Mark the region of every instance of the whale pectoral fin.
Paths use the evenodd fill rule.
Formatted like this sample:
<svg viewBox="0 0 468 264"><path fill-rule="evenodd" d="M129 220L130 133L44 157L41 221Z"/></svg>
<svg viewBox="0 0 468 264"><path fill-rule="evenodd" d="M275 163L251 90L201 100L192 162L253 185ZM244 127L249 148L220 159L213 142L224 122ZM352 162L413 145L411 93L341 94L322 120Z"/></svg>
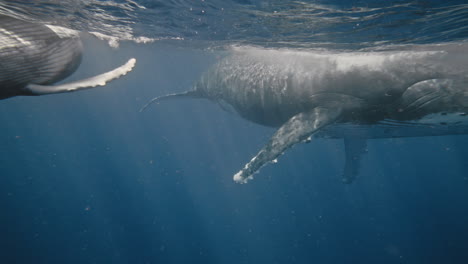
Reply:
<svg viewBox="0 0 468 264"><path fill-rule="evenodd" d="M345 183L352 183L355 179L359 172L361 159L363 154L367 153L367 143L366 139L356 138L344 138L345 154L345 166L342 180Z"/></svg>
<svg viewBox="0 0 468 264"><path fill-rule="evenodd" d="M398 114L407 116L409 115L413 115L417 116L421 111L426 111L435 105L436 105L442 100L446 100L447 96L452 96L454 92L452 88L456 82L450 79L429 79L416 83L409 87L407 89L402 95L400 99L397 103Z"/></svg>
<svg viewBox="0 0 468 264"><path fill-rule="evenodd" d="M40 95L71 92L73 91L92 88L98 86L103 86L107 83L124 75L131 71L135 65L136 59L132 58L125 64L111 71L98 75L85 79L73 82L57 85L45 85L29 84L24 88L27 95Z"/></svg>
<svg viewBox="0 0 468 264"><path fill-rule="evenodd" d="M309 111L300 113L294 116L281 126L268 142L249 163L247 163L243 169L234 175L234 180L239 183L245 183L252 179L254 173L269 162L273 162L277 158L289 148L295 144L306 140L318 130L336 121L339 117L341 113L341 109L333 109L317 107Z"/></svg>

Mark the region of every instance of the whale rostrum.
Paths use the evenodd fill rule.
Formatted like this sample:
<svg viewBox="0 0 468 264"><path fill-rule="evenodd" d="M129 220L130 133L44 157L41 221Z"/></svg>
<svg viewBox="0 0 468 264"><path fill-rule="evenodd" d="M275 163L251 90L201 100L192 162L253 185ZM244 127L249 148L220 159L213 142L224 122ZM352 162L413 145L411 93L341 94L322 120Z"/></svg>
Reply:
<svg viewBox="0 0 468 264"><path fill-rule="evenodd" d="M378 51L335 52L319 50L268 49L249 47L237 47L205 73L190 91L155 98L146 105L163 100L183 97L204 98L231 106L243 118L265 126L278 127L277 131L264 146L234 177L235 182L245 183L267 163L276 161L278 157L295 144L309 141L314 137L343 138L345 142L346 164L343 177L344 182L352 182L359 171L360 158L366 151L366 139L375 138L411 137L459 134L468 134L468 86L468 44L460 43L435 45L405 46Z"/></svg>

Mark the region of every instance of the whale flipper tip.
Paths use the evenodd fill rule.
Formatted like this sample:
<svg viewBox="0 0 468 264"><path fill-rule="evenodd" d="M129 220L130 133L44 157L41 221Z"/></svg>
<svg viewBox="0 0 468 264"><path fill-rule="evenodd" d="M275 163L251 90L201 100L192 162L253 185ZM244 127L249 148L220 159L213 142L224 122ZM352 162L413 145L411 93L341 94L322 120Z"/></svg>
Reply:
<svg viewBox="0 0 468 264"><path fill-rule="evenodd" d="M233 180L237 183L241 184L245 184L249 181L253 179L253 175L251 175L247 176L247 177L243 175L243 171L240 171L233 176Z"/></svg>

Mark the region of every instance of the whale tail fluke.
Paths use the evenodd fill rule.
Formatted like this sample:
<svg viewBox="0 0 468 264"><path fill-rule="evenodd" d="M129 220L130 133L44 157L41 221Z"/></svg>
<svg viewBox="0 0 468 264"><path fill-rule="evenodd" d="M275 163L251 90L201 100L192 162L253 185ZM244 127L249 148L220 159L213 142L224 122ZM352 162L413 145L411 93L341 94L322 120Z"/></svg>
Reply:
<svg viewBox="0 0 468 264"><path fill-rule="evenodd" d="M148 107L152 104L154 103L158 103L161 101L162 101L179 98L184 97L196 98L200 97L200 93L196 90L192 90L188 91L180 93L175 93L162 96L156 97L152 99L139 110L139 112L143 112Z"/></svg>

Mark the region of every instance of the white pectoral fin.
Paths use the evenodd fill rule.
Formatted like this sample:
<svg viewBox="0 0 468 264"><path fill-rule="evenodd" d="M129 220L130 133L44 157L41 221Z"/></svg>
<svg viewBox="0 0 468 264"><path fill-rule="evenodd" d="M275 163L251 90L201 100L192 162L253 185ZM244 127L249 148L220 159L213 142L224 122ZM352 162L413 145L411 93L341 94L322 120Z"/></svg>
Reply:
<svg viewBox="0 0 468 264"><path fill-rule="evenodd" d="M344 138L345 152L345 166L342 180L345 183L352 183L357 176L359 172L361 160L363 154L367 153L367 140L359 138Z"/></svg>
<svg viewBox="0 0 468 264"><path fill-rule="evenodd" d="M294 116L281 126L268 142L250 162L246 164L244 168L234 175L234 181L241 183L246 183L253 178L253 174L257 172L262 167L268 163L276 160L282 153L295 144L306 140L318 130L336 121L340 117L341 109L333 109L318 107L309 111L300 113Z"/></svg>
<svg viewBox="0 0 468 264"><path fill-rule="evenodd" d="M40 95L71 92L77 90L93 88L97 86L103 86L107 83L124 75L131 71L135 65L137 59L132 58L128 62L121 66L115 69L108 72L85 79L73 82L57 85L45 85L29 84L24 88L33 95Z"/></svg>

